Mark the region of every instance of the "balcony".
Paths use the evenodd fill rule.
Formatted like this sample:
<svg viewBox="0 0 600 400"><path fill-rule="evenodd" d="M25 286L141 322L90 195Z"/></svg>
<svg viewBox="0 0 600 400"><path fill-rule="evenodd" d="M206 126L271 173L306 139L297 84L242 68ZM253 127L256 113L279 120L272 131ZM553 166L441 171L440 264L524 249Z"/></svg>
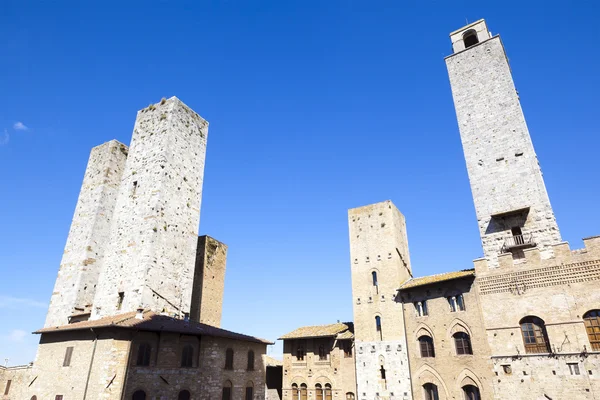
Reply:
<svg viewBox="0 0 600 400"><path fill-rule="evenodd" d="M514 235L506 239L502 247L502 252L504 253L509 252L515 250L533 247L537 246L533 238L532 234L526 234L524 235Z"/></svg>

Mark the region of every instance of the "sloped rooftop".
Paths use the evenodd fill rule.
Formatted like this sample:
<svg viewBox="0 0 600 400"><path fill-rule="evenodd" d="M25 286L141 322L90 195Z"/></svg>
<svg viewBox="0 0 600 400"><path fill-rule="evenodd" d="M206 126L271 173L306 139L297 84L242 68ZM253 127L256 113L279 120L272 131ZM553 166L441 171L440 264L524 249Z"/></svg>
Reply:
<svg viewBox="0 0 600 400"><path fill-rule="evenodd" d="M37 334L81 330L93 328L97 329L104 328L118 328L145 331L180 333L182 334L218 337L253 342L268 344L273 344L273 342L263 339L226 330L197 322L187 321L167 316L157 314L151 311L144 311L141 318L136 318L136 312L132 312L106 317L96 320L92 320L77 322L61 326L43 328L33 332Z"/></svg>
<svg viewBox="0 0 600 400"><path fill-rule="evenodd" d="M444 273L422 277L410 279L400 286L399 290L403 290L426 285L467 277L471 276L475 276L475 269L465 269L467 270L456 271Z"/></svg>
<svg viewBox="0 0 600 400"><path fill-rule="evenodd" d="M280 340L288 339L303 338L333 337L339 339L350 339L354 337L353 330L353 323L349 322L339 323L325 325L309 326L301 327L280 337Z"/></svg>
<svg viewBox="0 0 600 400"><path fill-rule="evenodd" d="M265 365L268 367L272 367L283 366L283 361L276 359L267 355L265 355Z"/></svg>

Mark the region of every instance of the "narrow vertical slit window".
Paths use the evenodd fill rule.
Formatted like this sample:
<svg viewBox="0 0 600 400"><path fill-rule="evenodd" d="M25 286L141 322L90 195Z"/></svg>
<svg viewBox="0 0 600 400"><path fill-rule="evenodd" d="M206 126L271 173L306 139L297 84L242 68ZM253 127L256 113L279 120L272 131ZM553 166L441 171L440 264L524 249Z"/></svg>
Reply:
<svg viewBox="0 0 600 400"><path fill-rule="evenodd" d="M119 292L118 295L117 310L121 310L122 308L124 297L124 292Z"/></svg>
<svg viewBox="0 0 600 400"><path fill-rule="evenodd" d="M73 347L67 347L66 349L65 356L63 362L63 367L67 367L70 366L73 351Z"/></svg>

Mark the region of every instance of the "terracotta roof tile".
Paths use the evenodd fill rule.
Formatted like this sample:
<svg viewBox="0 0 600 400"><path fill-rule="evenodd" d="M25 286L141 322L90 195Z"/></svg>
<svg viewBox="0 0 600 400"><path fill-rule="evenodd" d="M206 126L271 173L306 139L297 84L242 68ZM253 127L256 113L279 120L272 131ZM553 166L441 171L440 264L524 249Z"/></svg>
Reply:
<svg viewBox="0 0 600 400"><path fill-rule="evenodd" d="M43 328L33 333L47 333L80 330L94 328L115 328L132 329L144 331L160 331L178 333L193 335L202 335L268 344L273 344L273 342L255 337L229 331L201 323L182 320L167 316L157 314L151 311L144 311L142 319L136 318L136 312L132 312L106 317L96 320L83 321L61 326Z"/></svg>
<svg viewBox="0 0 600 400"><path fill-rule="evenodd" d="M407 289L431 284L471 276L475 276L475 272L474 269L468 269L464 270L438 274L416 278L410 279L400 286L399 290L403 290Z"/></svg>
<svg viewBox="0 0 600 400"><path fill-rule="evenodd" d="M267 367L278 366L283 366L283 361L279 360L269 356L265 355L265 364Z"/></svg>
<svg viewBox="0 0 600 400"><path fill-rule="evenodd" d="M301 327L280 337L279 340L287 339L302 338L325 337L332 337L334 336L341 339L352 338L353 336L353 323L349 322L344 323L338 323L326 325L311 326ZM339 337L344 336L346 337Z"/></svg>

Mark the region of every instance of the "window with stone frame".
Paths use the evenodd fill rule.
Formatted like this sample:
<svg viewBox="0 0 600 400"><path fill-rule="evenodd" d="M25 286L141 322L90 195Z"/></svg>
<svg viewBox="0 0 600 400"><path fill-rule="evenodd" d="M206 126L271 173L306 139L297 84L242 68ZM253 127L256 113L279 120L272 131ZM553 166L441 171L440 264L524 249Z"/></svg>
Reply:
<svg viewBox="0 0 600 400"><path fill-rule="evenodd" d="M580 375L580 371L579 364L577 363L567 363L567 365L569 368L570 374L573 375Z"/></svg>
<svg viewBox="0 0 600 400"><path fill-rule="evenodd" d="M592 310L585 313L583 317L586 330L591 347L592 351L600 351L600 310Z"/></svg>
<svg viewBox="0 0 600 400"><path fill-rule="evenodd" d="M463 332L458 332L453 335L457 355L473 355L470 337L467 333Z"/></svg>
<svg viewBox="0 0 600 400"><path fill-rule="evenodd" d="M225 364L224 368L227 370L233 370L234 352L232 348L228 348L226 351Z"/></svg>
<svg viewBox="0 0 600 400"><path fill-rule="evenodd" d="M316 400L324 400L324 392L321 384L317 383L315 386L316 398Z"/></svg>
<svg viewBox="0 0 600 400"><path fill-rule="evenodd" d="M435 357L434 345L433 340L430 336L423 335L418 338L420 349L421 357L424 358Z"/></svg>
<svg viewBox="0 0 600 400"><path fill-rule="evenodd" d="M65 355L63 362L63 367L67 367L70 366L73 351L73 347L71 346L70 346L66 348Z"/></svg>
<svg viewBox="0 0 600 400"><path fill-rule="evenodd" d="M467 385L462 387L465 400L481 400L480 392L478 388L476 386L472 385Z"/></svg>
<svg viewBox="0 0 600 400"><path fill-rule="evenodd" d="M248 352L247 359L247 370L249 371L253 371L255 362L254 359L254 352L253 350L249 350Z"/></svg>
<svg viewBox="0 0 600 400"><path fill-rule="evenodd" d="M223 386L222 393L222 400L231 400L232 390L232 384L230 381L226 381Z"/></svg>
<svg viewBox="0 0 600 400"><path fill-rule="evenodd" d="M299 397L299 392L298 385L294 383L292 385L292 399L295 400L300 400Z"/></svg>
<svg viewBox="0 0 600 400"><path fill-rule="evenodd" d="M439 400L438 390L436 385L432 383L427 383L423 385L424 396L425 400Z"/></svg>
<svg viewBox="0 0 600 400"><path fill-rule="evenodd" d="M192 345L190 344L185 344L182 349L181 362L181 367L188 368L194 367L193 366L193 359L194 349Z"/></svg>
<svg viewBox="0 0 600 400"><path fill-rule="evenodd" d="M414 302L415 311L417 316L420 317L426 316L428 315L427 300L424 300L420 301Z"/></svg>
<svg viewBox="0 0 600 400"><path fill-rule="evenodd" d="M308 395L307 390L307 385L304 383L303 382L300 386L300 400L307 400Z"/></svg>
<svg viewBox="0 0 600 400"><path fill-rule="evenodd" d="M138 344L137 354L136 365L139 366L149 366L150 364L151 352L151 347L149 343L145 342Z"/></svg>
<svg viewBox="0 0 600 400"><path fill-rule="evenodd" d="M327 383L326 385L325 383L325 388L324 392L325 396L325 400L332 400L332 388L331 384Z"/></svg>
<svg viewBox="0 0 600 400"><path fill-rule="evenodd" d="M524 318L520 321L520 325L525 348L526 353L551 353L550 345L547 334L544 321L541 318L533 316L529 316Z"/></svg>
<svg viewBox="0 0 600 400"><path fill-rule="evenodd" d="M447 299L450 309L451 312L461 311L465 311L465 307L464 298L462 294L457 294L459 295L451 296L447 297Z"/></svg>
<svg viewBox="0 0 600 400"><path fill-rule="evenodd" d="M466 48L468 48L480 42L478 38L477 33L474 29L470 29L463 34L463 39L465 47Z"/></svg>
<svg viewBox="0 0 600 400"><path fill-rule="evenodd" d="M253 386L252 382L248 382L245 389L245 400L253 400Z"/></svg>

